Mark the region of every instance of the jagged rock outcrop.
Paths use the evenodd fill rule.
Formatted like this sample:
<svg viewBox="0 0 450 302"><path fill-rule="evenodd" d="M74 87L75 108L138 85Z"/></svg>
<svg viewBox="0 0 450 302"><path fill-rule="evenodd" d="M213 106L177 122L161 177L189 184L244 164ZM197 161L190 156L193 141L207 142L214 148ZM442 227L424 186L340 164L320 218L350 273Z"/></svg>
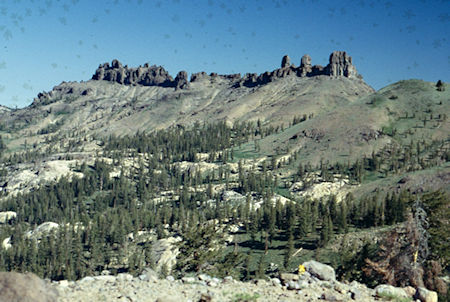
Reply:
<svg viewBox="0 0 450 302"><path fill-rule="evenodd" d="M290 62L290 57L287 55L285 55L282 59L281 68L286 68L290 67L291 63Z"/></svg>
<svg viewBox="0 0 450 302"><path fill-rule="evenodd" d="M247 73L242 78L240 74L220 75L216 73L206 74L205 72L193 73L188 82L188 76L186 71L180 71L174 80L163 67L159 66L146 64L135 68L131 68L124 66L117 60L113 60L111 64L107 63L99 66L91 80L102 80L120 83L126 85L139 85L150 86L173 87L177 89L181 89L188 88L190 82L196 82L202 80L208 79L213 81L218 78L230 81L233 87L253 87L266 84L271 82L278 78L283 78L292 75L296 75L302 77L309 77L323 75L352 78L357 76L356 68L352 64L352 58L343 51L335 51L330 55L329 64L325 67L311 64L311 58L308 54L303 56L299 68L293 65L288 55L283 56L280 68L270 72L268 71L261 74ZM37 97L42 98L48 97L48 95L43 94Z"/></svg>
<svg viewBox="0 0 450 302"><path fill-rule="evenodd" d="M311 74L312 70L311 57L307 54L305 54L301 59L301 61L299 69L299 76L304 77L308 75L309 74Z"/></svg>
<svg viewBox="0 0 450 302"><path fill-rule="evenodd" d="M191 75L190 82L194 82L199 81L210 77L208 75L206 72L202 71L203 72L194 73Z"/></svg>
<svg viewBox="0 0 450 302"><path fill-rule="evenodd" d="M310 77L323 75L327 76L338 77L356 78L358 74L355 67L352 64L352 58L343 51L334 51L330 56L328 65L324 67L320 65L312 65L311 57L307 54L301 58L300 66L298 68L291 64L290 57L286 55L282 58L281 66L282 67L271 72L265 72L259 75L252 73L247 73L239 82L235 84L235 87L252 87L266 84L273 81L278 78L283 78L295 74L300 77Z"/></svg>
<svg viewBox="0 0 450 302"><path fill-rule="evenodd" d="M113 60L111 64L107 63L99 66L92 78L94 80L102 80L116 82L120 84L131 85L157 86L168 87L176 87L177 84L165 69L161 66L145 64L144 66L140 66L136 68L130 68L127 66L123 66L122 63L117 60Z"/></svg>
<svg viewBox="0 0 450 302"><path fill-rule="evenodd" d="M334 51L330 56L329 60L329 64L326 69L326 74L334 77L338 76L342 76L350 78L354 78L357 74L356 69L352 64L352 59L346 52L342 51Z"/></svg>
<svg viewBox="0 0 450 302"><path fill-rule="evenodd" d="M175 85L176 89L181 89L188 88L189 86L188 76L186 71L180 71L177 75L175 79Z"/></svg>

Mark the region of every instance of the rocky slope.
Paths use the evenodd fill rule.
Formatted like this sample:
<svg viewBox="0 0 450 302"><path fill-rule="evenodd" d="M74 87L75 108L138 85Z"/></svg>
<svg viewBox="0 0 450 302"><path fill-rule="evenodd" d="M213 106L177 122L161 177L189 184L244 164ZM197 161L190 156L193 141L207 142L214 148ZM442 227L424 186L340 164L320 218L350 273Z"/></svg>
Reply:
<svg viewBox="0 0 450 302"><path fill-rule="evenodd" d="M91 277L86 277L76 282L64 280L50 283L44 282L32 274L0 273L0 290L5 301L58 301L62 302L107 301L156 301L160 302L181 301L326 301L388 301L394 299L404 299L401 301L410 301L414 299L424 302L432 302L437 301L437 293L421 288L415 289L411 287L399 288L387 285L379 285L375 289L371 289L355 281L350 283L343 283L336 280L334 270L330 266L314 261L309 261L301 265L298 273L283 273L276 277L264 280L260 279L247 282L239 282L229 276L222 279L213 277L203 274L196 276L187 276L176 281L171 275L161 280L153 270L147 269L137 277L124 273L115 276L107 274Z"/></svg>

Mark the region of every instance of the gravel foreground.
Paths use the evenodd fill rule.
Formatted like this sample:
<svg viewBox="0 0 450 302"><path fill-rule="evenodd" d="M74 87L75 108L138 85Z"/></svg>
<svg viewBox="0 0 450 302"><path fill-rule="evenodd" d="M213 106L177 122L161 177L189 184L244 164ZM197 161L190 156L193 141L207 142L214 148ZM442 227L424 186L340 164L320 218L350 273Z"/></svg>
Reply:
<svg viewBox="0 0 450 302"><path fill-rule="evenodd" d="M137 278L125 272L117 275L109 275L109 271L104 271L103 275L88 277L75 281L62 280L58 281L43 280L31 273L0 272L0 302L101 302L105 301L142 302L176 302L189 301L193 302L228 301L240 302L249 301L364 301L409 301L434 302L438 301L437 293L421 287L417 288L409 287L402 288L384 284L380 285L373 289L355 281L349 282L337 282L334 269L330 266L311 260L299 266L299 273L279 273L277 277L264 280L260 279L243 282L235 280L230 276L223 278L212 277L206 274L201 274L194 276L185 276L177 280L171 276L159 280L157 273L151 269L147 268Z"/></svg>
<svg viewBox="0 0 450 302"><path fill-rule="evenodd" d="M156 301L160 302L203 301L377 301L374 297L375 291L355 282L351 284L345 284L335 281L322 281L318 280L311 283L305 280L289 281L285 284L277 278L269 280L257 280L249 282L239 282L228 277L223 280L209 277L209 280L201 280L203 276L183 278L183 280L174 280L169 277L165 280L149 278L145 281L127 274L121 274L115 277L111 276L88 277L79 281L73 282L62 281L52 284L56 289L59 295L59 301L99 302L104 301Z"/></svg>

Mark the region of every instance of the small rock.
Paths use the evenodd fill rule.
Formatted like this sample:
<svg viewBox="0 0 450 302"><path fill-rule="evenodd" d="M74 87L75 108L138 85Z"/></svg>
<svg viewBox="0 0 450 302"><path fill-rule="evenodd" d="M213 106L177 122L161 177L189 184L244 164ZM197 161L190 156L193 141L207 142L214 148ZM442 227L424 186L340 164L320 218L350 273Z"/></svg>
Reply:
<svg viewBox="0 0 450 302"><path fill-rule="evenodd" d="M166 280L170 282L174 282L175 280L176 279L172 276L170 275L166 277Z"/></svg>
<svg viewBox="0 0 450 302"><path fill-rule="evenodd" d="M309 285L308 281L304 280L299 280L298 283L300 287L300 288L304 289L302 288L307 288Z"/></svg>
<svg viewBox="0 0 450 302"><path fill-rule="evenodd" d="M299 283L294 281L289 281L287 285L287 288L290 290L299 290L300 288Z"/></svg>
<svg viewBox="0 0 450 302"><path fill-rule="evenodd" d="M436 292L432 291L422 287L419 287L417 290L415 297L417 299L418 299L423 302L437 302L438 300L438 296Z"/></svg>
<svg viewBox="0 0 450 302"><path fill-rule="evenodd" d="M416 289L414 287L410 286L407 286L403 288L403 289L410 298L413 298L416 292Z"/></svg>
<svg viewBox="0 0 450 302"><path fill-rule="evenodd" d="M253 281L255 282L254 283L259 286L263 286L263 287L268 285L267 281L263 279L257 279Z"/></svg>
<svg viewBox="0 0 450 302"><path fill-rule="evenodd" d="M298 274L288 273L280 273L280 278L283 283L286 284L290 281L297 281L299 280L299 276Z"/></svg>
<svg viewBox="0 0 450 302"><path fill-rule="evenodd" d="M233 277L231 276L226 276L223 280L224 283L229 283L234 281Z"/></svg>
<svg viewBox="0 0 450 302"><path fill-rule="evenodd" d="M322 299L326 301L338 301L337 297L334 295L326 292L322 294L321 299Z"/></svg>
<svg viewBox="0 0 450 302"><path fill-rule="evenodd" d="M183 283L193 283L197 281L198 280L194 277L190 277L184 276L186 277L182 277L182 279L181 279Z"/></svg>
<svg viewBox="0 0 450 302"><path fill-rule="evenodd" d="M119 281L129 281L133 280L133 276L131 274L125 273L122 273L118 274L116 278L118 282Z"/></svg>
<svg viewBox="0 0 450 302"><path fill-rule="evenodd" d="M205 274L200 274L199 276L198 274L198 279L203 281L207 281L211 280L211 277Z"/></svg>
<svg viewBox="0 0 450 302"><path fill-rule="evenodd" d="M210 302L212 301L212 297L208 294L202 294L199 300L199 302Z"/></svg>
<svg viewBox="0 0 450 302"><path fill-rule="evenodd" d="M351 289L350 293L352 294L350 295L352 299L358 301L362 300L363 296L362 292L358 289Z"/></svg>
<svg viewBox="0 0 450 302"><path fill-rule="evenodd" d="M281 286L281 282L280 279L276 278L272 278L271 281L273 285L279 287Z"/></svg>
<svg viewBox="0 0 450 302"><path fill-rule="evenodd" d="M217 287L218 285L218 283L214 281L210 280L212 281L210 281L206 284L211 287Z"/></svg>
<svg viewBox="0 0 450 302"><path fill-rule="evenodd" d="M58 282L59 286L64 287L68 287L69 285L69 281L67 280L61 280Z"/></svg>

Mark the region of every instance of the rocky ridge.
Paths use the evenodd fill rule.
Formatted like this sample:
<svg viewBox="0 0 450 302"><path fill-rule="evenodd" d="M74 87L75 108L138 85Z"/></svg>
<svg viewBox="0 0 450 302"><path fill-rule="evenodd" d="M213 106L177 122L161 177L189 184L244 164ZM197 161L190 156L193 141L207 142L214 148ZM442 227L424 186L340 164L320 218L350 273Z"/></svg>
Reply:
<svg viewBox="0 0 450 302"><path fill-rule="evenodd" d="M304 55L298 68L291 64L290 56L285 55L282 59L281 68L275 70L271 72L266 72L259 75L255 73L247 73L242 78L240 74L226 75L219 75L215 73L208 75L204 72L196 73L192 74L190 81L187 80L187 71L180 71L174 80L162 66L145 64L136 68L131 68L114 59L111 64L105 63L99 66L91 80L103 80L128 85L158 86L165 87L174 87L178 89L188 88L190 82L194 82L206 77L220 77L233 80L235 86L242 87L240 86L252 87L266 84L277 78L282 78L291 75L296 75L300 77L310 77L320 75L324 75L336 77L340 76L352 78L357 76L356 68L352 65L352 59L345 51L334 51L329 58L329 64L325 67L318 65L311 66L311 57L308 55Z"/></svg>
<svg viewBox="0 0 450 302"><path fill-rule="evenodd" d="M287 54L282 58L281 67L270 72L269 71L259 74L255 73L237 74L220 75L216 73L212 73L208 74L205 72L192 73L189 80L187 71L180 71L174 79L162 66L151 65L147 63L142 66L134 67L128 67L116 59L109 63L100 64L90 81L104 81L129 86L162 87L167 88L175 88L175 91L191 88L191 83L209 81L207 82L227 81L230 88L234 88L245 87L250 88L258 86L263 86L276 80L290 76L305 78L320 76L336 78L361 79L362 77L358 74L350 56L344 51L334 51L329 58L329 64L324 67L320 65L312 65L311 58L308 54L304 55L301 59L299 68L292 64L290 58ZM71 84L64 86L65 82L55 87L52 91L39 93L34 100L33 105L41 104L45 105L62 95L75 97L92 96L95 94L93 89L79 89Z"/></svg>

